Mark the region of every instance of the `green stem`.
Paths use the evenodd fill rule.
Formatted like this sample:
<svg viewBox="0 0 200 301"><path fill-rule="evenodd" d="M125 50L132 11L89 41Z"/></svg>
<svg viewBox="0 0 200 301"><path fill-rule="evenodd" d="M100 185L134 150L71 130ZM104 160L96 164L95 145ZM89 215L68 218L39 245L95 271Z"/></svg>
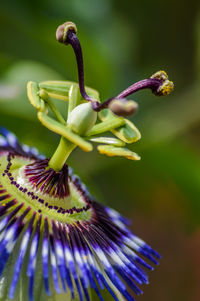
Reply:
<svg viewBox="0 0 200 301"><path fill-rule="evenodd" d="M76 146L76 145L62 137L56 150L49 162L49 167L55 169L53 170L57 171L61 170L66 161L70 154L74 149Z"/></svg>
<svg viewBox="0 0 200 301"><path fill-rule="evenodd" d="M56 172L57 171L61 170L67 159L71 153L76 147L78 145L76 145L62 137L58 146L55 152L49 162L49 167L53 168ZM80 99L80 95L78 85L76 84L71 86L69 93L69 94L68 117L70 113L78 104ZM59 121L63 124L63 121L64 120L60 119L60 114L58 117L58 113L56 109L52 107L50 108L54 110L52 110L55 114Z"/></svg>

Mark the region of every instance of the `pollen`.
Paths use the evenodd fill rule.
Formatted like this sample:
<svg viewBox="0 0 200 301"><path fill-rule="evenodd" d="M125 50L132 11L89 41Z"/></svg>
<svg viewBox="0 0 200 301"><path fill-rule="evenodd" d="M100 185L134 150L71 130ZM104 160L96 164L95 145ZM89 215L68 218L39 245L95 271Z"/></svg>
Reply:
<svg viewBox="0 0 200 301"><path fill-rule="evenodd" d="M167 79L167 81L163 83L163 84L160 88L158 92L159 93L164 96L166 96L170 94L173 90L174 89L174 85L172 81L168 81Z"/></svg>

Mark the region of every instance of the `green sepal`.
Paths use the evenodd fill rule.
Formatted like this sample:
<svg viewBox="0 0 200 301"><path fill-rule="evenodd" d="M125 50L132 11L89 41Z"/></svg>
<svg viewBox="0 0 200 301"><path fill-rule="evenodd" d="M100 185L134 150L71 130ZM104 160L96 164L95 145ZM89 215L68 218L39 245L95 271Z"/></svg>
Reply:
<svg viewBox="0 0 200 301"><path fill-rule="evenodd" d="M140 156L137 154L133 152L126 148L112 146L110 145L99 145L97 148L99 152L99 153L104 154L108 156L119 156L124 157L131 160L140 160Z"/></svg>
<svg viewBox="0 0 200 301"><path fill-rule="evenodd" d="M44 100L40 98L39 93L39 88L37 83L35 82L29 81L27 85L27 94L30 102L38 111L43 112L47 111Z"/></svg>
<svg viewBox="0 0 200 301"><path fill-rule="evenodd" d="M87 134L87 136L91 136L100 134L105 132L110 131L115 128L122 126L124 123L125 125L125 121L123 117L117 117L113 114L110 112L109 118L105 118L101 123L95 125Z"/></svg>
<svg viewBox="0 0 200 301"><path fill-rule="evenodd" d="M139 131L131 121L127 119L125 119L125 123L122 127L115 129L114 128L111 132L120 139L126 143L133 143L137 141L141 138L141 135Z"/></svg>
<svg viewBox="0 0 200 301"><path fill-rule="evenodd" d="M88 138L86 137L89 141L97 143L102 143L111 145L116 146L124 146L125 144L124 142L116 138L110 137L96 137Z"/></svg>
<svg viewBox="0 0 200 301"><path fill-rule="evenodd" d="M77 83L69 81L44 81L39 84L39 88L41 88L45 90L49 95L52 99L53 98L66 101L70 100L69 99L69 92L72 85L78 85ZM99 101L99 92L94 89L87 87L86 86L86 91L88 95L98 101Z"/></svg>
<svg viewBox="0 0 200 301"><path fill-rule="evenodd" d="M126 143L132 143L138 141L141 137L141 135L139 131L131 121L127 119L123 118L124 122L123 126L111 129L111 132L120 139ZM98 114L98 116L103 122L110 119L113 115L114 114L107 109L105 109ZM117 116L116 118L118 118Z"/></svg>

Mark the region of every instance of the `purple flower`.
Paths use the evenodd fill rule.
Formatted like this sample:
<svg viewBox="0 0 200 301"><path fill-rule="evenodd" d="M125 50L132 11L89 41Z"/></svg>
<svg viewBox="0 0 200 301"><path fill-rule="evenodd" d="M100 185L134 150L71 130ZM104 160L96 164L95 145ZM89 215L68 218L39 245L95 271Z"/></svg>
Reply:
<svg viewBox="0 0 200 301"><path fill-rule="evenodd" d="M40 122L50 130L60 135L61 139L56 150L50 159L41 156L35 148L19 143L15 135L4 128L0 129L0 299L8 299L36 301L45 300L49 301L70 300L91 300L91 293L95 292L97 297L102 301L105 290L115 300L134 301L130 289L137 295L142 293L140 286L148 283L147 269L153 270L152 264L157 265L160 255L142 240L130 232L128 220L112 209L96 202L85 186L66 163L67 158L75 148L79 147L83 150L89 152L93 149L93 143L99 143L97 150L102 154L110 156L120 156L133 160L139 160L140 156L123 146L136 142L141 136L139 131L132 122L124 117L135 113L138 104L125 98L142 89L149 89L158 96L168 95L173 89L173 85L164 71L157 72L149 78L140 81L132 85L117 95L103 102L100 102L98 91L85 87L83 61L81 46L76 34L76 26L69 21L58 27L56 36L58 41L72 46L77 60L79 83L67 81L46 81L41 83L29 82L27 86L28 97L31 103L37 110L37 116ZM60 100L68 102L66 121L56 107L54 100ZM48 115L51 110L52 115Z"/></svg>
<svg viewBox="0 0 200 301"><path fill-rule="evenodd" d="M102 292L106 289L115 300L121 300L121 295L127 300L134 300L129 292L128 287L137 295L143 293L138 286L148 282L147 269L154 270L150 263L157 264L160 255L142 240L133 234L128 228L129 222L116 211L95 201L79 178L73 173L72 169L65 164L61 170L57 172L48 166L49 160L38 154L37 150L19 143L15 135L5 129L1 129L0 142L0 273L2 281L9 283L7 291L2 291L5 297L17 300L20 276L23 281L23 292L31 301L44 289L47 295L63 293L73 298L78 292L78 300L90 300L90 290L94 290L99 299L103 301ZM41 276L40 285L36 283Z"/></svg>

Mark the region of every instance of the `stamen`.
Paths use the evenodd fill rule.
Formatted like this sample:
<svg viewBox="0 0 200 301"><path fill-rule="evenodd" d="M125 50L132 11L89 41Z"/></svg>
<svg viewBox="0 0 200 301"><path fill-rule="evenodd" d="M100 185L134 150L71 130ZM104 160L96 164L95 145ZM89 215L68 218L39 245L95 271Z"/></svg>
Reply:
<svg viewBox="0 0 200 301"><path fill-rule="evenodd" d="M158 71L149 78L147 79L145 79L135 83L120 93L116 98L121 99L121 98L125 98L130 95L140 90L145 89L151 89L154 94L160 96L164 96L170 94L173 90L174 86L173 82L172 82L168 80L168 76L165 71Z"/></svg>
<svg viewBox="0 0 200 301"><path fill-rule="evenodd" d="M168 95L173 91L174 87L174 86L173 82L168 80L168 76L166 72L164 71L158 71L150 77L150 78L139 81L130 86L115 97L111 98L104 102L100 104L98 103L93 106L93 110L99 111L108 107L111 111L117 115L122 116L127 116L131 115L136 112L138 106L136 102L129 100L126 99L126 97L138 91L145 89L150 89L155 95L160 96L164 96Z"/></svg>

